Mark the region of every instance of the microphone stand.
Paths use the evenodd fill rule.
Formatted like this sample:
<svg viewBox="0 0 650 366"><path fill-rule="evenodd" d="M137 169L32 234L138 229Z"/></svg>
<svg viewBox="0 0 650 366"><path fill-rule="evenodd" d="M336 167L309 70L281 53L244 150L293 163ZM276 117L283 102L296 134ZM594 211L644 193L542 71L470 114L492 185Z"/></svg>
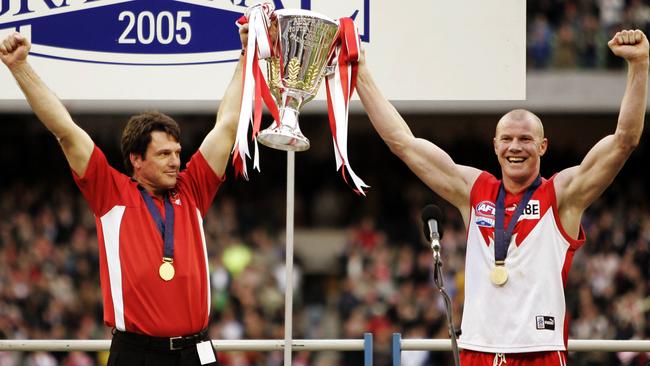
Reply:
<svg viewBox="0 0 650 366"><path fill-rule="evenodd" d="M447 315L448 326L450 334L454 362L456 366L460 366L458 344L457 346L456 332L452 317L452 302L444 287L442 272L442 261L440 255L440 245L435 237L431 244L431 248L433 253L434 265L434 282L444 299Z"/></svg>

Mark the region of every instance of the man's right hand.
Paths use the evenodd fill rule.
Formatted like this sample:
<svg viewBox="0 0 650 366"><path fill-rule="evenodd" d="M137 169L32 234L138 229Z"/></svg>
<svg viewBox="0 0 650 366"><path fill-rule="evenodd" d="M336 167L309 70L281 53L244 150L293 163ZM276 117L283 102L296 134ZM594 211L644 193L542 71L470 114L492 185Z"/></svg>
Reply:
<svg viewBox="0 0 650 366"><path fill-rule="evenodd" d="M25 62L31 46L31 42L19 33L13 33L4 39L0 45L0 59L10 69L21 63Z"/></svg>
<svg viewBox="0 0 650 366"><path fill-rule="evenodd" d="M242 47L242 50L245 50L247 46L248 42L249 25L248 24L244 24L239 27L239 34Z"/></svg>

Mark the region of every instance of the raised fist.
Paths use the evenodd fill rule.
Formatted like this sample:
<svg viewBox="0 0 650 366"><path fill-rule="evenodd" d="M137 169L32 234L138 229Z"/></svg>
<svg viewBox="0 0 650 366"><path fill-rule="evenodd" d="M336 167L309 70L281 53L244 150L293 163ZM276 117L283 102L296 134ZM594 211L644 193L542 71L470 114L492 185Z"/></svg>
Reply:
<svg viewBox="0 0 650 366"><path fill-rule="evenodd" d="M0 60L10 68L26 60L28 54L31 47L31 43L25 37L18 33L13 33L5 38L0 44Z"/></svg>
<svg viewBox="0 0 650 366"><path fill-rule="evenodd" d="M638 30L624 30L616 33L614 36L608 43L609 47L615 55L623 58L629 61L641 61L645 60L647 63L649 56L649 46L648 39L642 31Z"/></svg>

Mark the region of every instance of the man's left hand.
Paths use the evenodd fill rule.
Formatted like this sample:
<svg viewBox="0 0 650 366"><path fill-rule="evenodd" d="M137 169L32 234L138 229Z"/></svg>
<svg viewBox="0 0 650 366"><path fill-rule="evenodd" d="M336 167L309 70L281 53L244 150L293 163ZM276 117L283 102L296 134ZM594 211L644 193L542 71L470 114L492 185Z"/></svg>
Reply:
<svg viewBox="0 0 650 366"><path fill-rule="evenodd" d="M615 55L623 58L629 62L636 62L640 61L648 63L649 53L649 44L646 36L641 30L624 30L616 33L614 36L607 44Z"/></svg>

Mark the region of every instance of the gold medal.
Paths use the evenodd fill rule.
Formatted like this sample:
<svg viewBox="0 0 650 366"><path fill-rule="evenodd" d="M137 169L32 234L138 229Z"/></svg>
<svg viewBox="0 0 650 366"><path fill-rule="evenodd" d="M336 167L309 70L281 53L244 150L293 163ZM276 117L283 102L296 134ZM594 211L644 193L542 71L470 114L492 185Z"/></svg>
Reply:
<svg viewBox="0 0 650 366"><path fill-rule="evenodd" d="M163 262L159 268L159 274L161 278L165 281L169 281L173 278L175 274L175 270L172 264L173 260L170 258L163 258Z"/></svg>
<svg viewBox="0 0 650 366"><path fill-rule="evenodd" d="M502 286L507 282L508 278L508 273L506 268L502 265L496 265L493 269L490 275L490 278L493 284L497 286Z"/></svg>

